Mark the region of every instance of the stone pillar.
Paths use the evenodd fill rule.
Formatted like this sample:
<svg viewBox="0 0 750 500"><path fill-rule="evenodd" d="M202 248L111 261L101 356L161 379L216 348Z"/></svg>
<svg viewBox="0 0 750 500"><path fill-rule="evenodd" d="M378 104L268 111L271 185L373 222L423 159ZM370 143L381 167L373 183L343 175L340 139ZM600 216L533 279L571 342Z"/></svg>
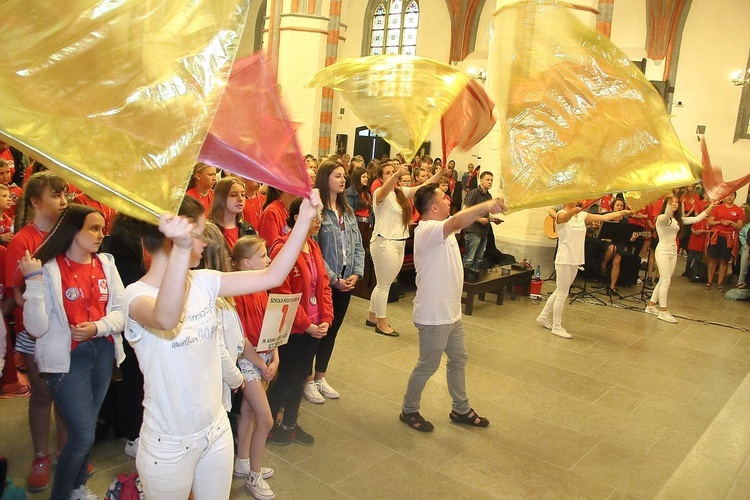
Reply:
<svg viewBox="0 0 750 500"><path fill-rule="evenodd" d="M308 88L304 86L308 79L327 64L327 50L329 46L329 39L334 36L333 40L343 40L339 32L340 13L343 0L308 0L307 2L274 0L279 7L278 48L278 74L277 79L283 100L291 120L297 124L296 133L303 153L319 154L320 132L323 109L320 103L325 102L330 114L334 105L333 98L329 101L322 100L322 88ZM273 0L269 0L268 49L269 59L273 53L273 23L274 15L271 9ZM335 35L330 35L333 22ZM328 137L330 138L330 125L328 125Z"/></svg>

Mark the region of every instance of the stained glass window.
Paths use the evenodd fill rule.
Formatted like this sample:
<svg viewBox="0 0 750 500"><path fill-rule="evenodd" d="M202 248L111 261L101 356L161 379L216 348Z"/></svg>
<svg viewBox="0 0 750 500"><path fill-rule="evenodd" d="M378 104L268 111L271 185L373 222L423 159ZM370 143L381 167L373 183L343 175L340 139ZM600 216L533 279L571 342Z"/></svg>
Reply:
<svg viewBox="0 0 750 500"><path fill-rule="evenodd" d="M369 42L369 55L394 54L416 55L417 30L419 22L419 9L418 0L382 0L377 5L372 13L371 32Z"/></svg>

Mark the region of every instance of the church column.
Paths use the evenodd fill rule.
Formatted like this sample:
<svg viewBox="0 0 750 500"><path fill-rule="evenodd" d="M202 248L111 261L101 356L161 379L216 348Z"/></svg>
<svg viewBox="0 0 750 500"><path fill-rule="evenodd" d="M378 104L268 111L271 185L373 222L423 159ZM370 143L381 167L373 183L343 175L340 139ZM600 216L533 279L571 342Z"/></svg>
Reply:
<svg viewBox="0 0 750 500"><path fill-rule="evenodd" d="M332 123L333 109L334 93L332 89L326 87L322 89L320 120L319 125L318 156L329 154L331 150ZM335 63L337 59L340 31L340 23L342 0L330 0L328 31L326 43L325 67Z"/></svg>

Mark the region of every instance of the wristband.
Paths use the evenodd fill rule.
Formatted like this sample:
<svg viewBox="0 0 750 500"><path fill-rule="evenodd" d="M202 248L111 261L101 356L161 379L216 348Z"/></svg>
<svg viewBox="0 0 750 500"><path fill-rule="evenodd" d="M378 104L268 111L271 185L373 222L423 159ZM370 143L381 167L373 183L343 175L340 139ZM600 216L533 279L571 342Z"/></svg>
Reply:
<svg viewBox="0 0 750 500"><path fill-rule="evenodd" d="M186 246L181 246L173 242L173 247L183 250L190 250L192 249L192 245Z"/></svg>
<svg viewBox="0 0 750 500"><path fill-rule="evenodd" d="M41 270L36 270L38 271L34 271L26 275L24 275L24 279L27 280L35 276L43 274Z"/></svg>

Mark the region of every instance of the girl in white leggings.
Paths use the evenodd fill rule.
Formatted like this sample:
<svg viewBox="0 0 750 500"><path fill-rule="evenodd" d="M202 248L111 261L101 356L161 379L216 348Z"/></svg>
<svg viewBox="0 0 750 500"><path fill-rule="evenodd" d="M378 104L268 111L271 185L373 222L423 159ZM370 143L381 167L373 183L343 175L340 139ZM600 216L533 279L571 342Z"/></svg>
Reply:
<svg viewBox="0 0 750 500"><path fill-rule="evenodd" d="M675 195L670 195L665 198L661 214L656 218L656 226L659 242L655 250L655 259L659 272L660 278L653 291L652 296L645 309L646 313L657 315L659 319L671 323L677 323L676 319L667 311L667 298L672 276L675 269L677 258L677 239L681 225L692 225L706 218L716 204L712 203L705 210L695 217L683 217L679 200ZM659 308L655 307L658 302Z"/></svg>
<svg viewBox="0 0 750 500"><path fill-rule="evenodd" d="M581 204L569 203L556 214L556 219L558 238L558 248L555 260L556 282L556 289L548 299L543 310L536 320L554 335L568 339L573 338L561 324L563 309L571 286L578 272L578 267L585 263L585 239L587 222L596 222L617 220L633 212L625 210L603 214L592 214L582 211Z"/></svg>

